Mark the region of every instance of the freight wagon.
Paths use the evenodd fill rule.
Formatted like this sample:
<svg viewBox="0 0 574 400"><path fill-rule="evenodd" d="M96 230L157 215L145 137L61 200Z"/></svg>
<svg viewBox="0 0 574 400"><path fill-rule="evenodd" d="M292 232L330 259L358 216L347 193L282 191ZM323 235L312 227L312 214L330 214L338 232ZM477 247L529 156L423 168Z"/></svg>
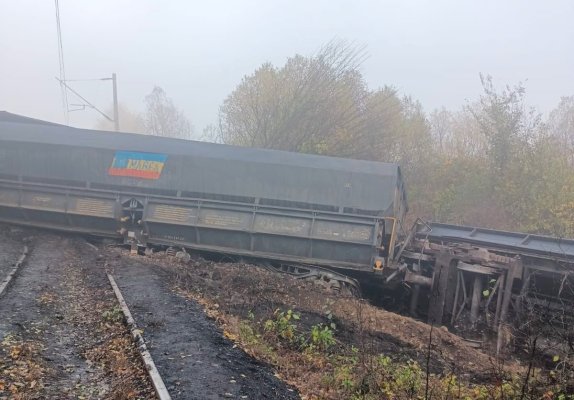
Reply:
<svg viewBox="0 0 574 400"><path fill-rule="evenodd" d="M157 137L153 136L79 129L3 113L0 117L0 221L121 238L135 246L161 244L283 261L288 263L371 271L392 263L407 208L404 186L399 165Z"/></svg>

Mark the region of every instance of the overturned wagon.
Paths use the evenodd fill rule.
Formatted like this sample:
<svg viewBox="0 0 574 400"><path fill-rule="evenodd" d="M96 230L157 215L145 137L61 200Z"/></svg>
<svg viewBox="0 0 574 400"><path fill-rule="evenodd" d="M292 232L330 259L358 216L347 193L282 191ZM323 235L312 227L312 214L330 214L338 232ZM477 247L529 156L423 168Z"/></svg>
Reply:
<svg viewBox="0 0 574 400"><path fill-rule="evenodd" d="M143 247L149 243L172 245L312 265L347 268L370 271L391 262L407 206L400 170L398 165L154 137L150 136L77 129L2 113L0 117L0 221L124 238L126 242Z"/></svg>

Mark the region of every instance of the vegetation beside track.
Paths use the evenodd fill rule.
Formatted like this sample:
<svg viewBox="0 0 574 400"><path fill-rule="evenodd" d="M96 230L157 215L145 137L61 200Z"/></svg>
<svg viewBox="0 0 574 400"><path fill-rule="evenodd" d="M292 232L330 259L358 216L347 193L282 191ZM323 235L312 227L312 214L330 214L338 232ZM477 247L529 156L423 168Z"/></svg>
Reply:
<svg viewBox="0 0 574 400"><path fill-rule="evenodd" d="M233 340L249 354L274 366L279 376L299 389L305 399L473 399L569 399L565 381L555 368L535 368L525 381L526 367L515 358L501 361L467 345L462 339L450 333L444 328L436 328L415 320L374 307L347 294L331 291L319 285L274 274L256 266L230 263L216 263L198 259L185 263L159 254L150 259L142 257L142 261L154 264L171 273L175 289L182 295L200 302L209 316L218 322L226 336Z"/></svg>

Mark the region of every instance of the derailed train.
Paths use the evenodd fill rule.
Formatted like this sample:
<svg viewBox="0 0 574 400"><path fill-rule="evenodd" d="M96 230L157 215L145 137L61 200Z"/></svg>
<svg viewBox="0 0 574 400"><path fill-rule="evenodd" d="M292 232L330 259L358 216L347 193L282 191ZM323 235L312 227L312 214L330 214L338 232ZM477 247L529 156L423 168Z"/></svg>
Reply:
<svg viewBox="0 0 574 400"><path fill-rule="evenodd" d="M390 258L406 211L406 202L400 170L397 165L248 148L131 134L91 131L21 119L17 122L0 122L0 177L2 181L0 192L0 219L7 221L112 236L121 235L139 245L150 243L168 244L310 264L369 270L376 264L380 267Z"/></svg>
<svg viewBox="0 0 574 400"><path fill-rule="evenodd" d="M136 249L150 244L172 246L272 260L288 271L311 271L315 267L338 271L367 273L384 282L399 277L412 288L412 310L426 302L428 317L434 323L455 323L466 307L472 320L478 320L480 311L494 309L497 323L504 321L513 298L529 289L532 271L549 273L552 281L563 279L570 285L571 260L574 256L574 241L518 235L522 243L511 242L517 234L444 225L419 223L412 228L406 227L407 200L399 165L232 146L140 135L78 129L0 112L0 221L105 236L122 238ZM492 281L496 281L487 304L480 293ZM419 301L419 290L425 291L427 301ZM549 296L557 297L552 282Z"/></svg>

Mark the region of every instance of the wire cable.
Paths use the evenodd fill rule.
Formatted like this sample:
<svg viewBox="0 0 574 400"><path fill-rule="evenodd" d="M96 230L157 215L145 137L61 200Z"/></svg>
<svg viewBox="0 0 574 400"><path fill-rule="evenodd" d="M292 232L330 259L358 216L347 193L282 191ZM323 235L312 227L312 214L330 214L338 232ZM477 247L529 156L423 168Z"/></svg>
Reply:
<svg viewBox="0 0 574 400"><path fill-rule="evenodd" d="M61 27L60 16L59 1L55 0L56 18L57 29L58 45L59 67L60 86L62 95L62 101L65 119L67 124L69 124L69 106L67 89L65 85L62 83L66 81L63 47Z"/></svg>

